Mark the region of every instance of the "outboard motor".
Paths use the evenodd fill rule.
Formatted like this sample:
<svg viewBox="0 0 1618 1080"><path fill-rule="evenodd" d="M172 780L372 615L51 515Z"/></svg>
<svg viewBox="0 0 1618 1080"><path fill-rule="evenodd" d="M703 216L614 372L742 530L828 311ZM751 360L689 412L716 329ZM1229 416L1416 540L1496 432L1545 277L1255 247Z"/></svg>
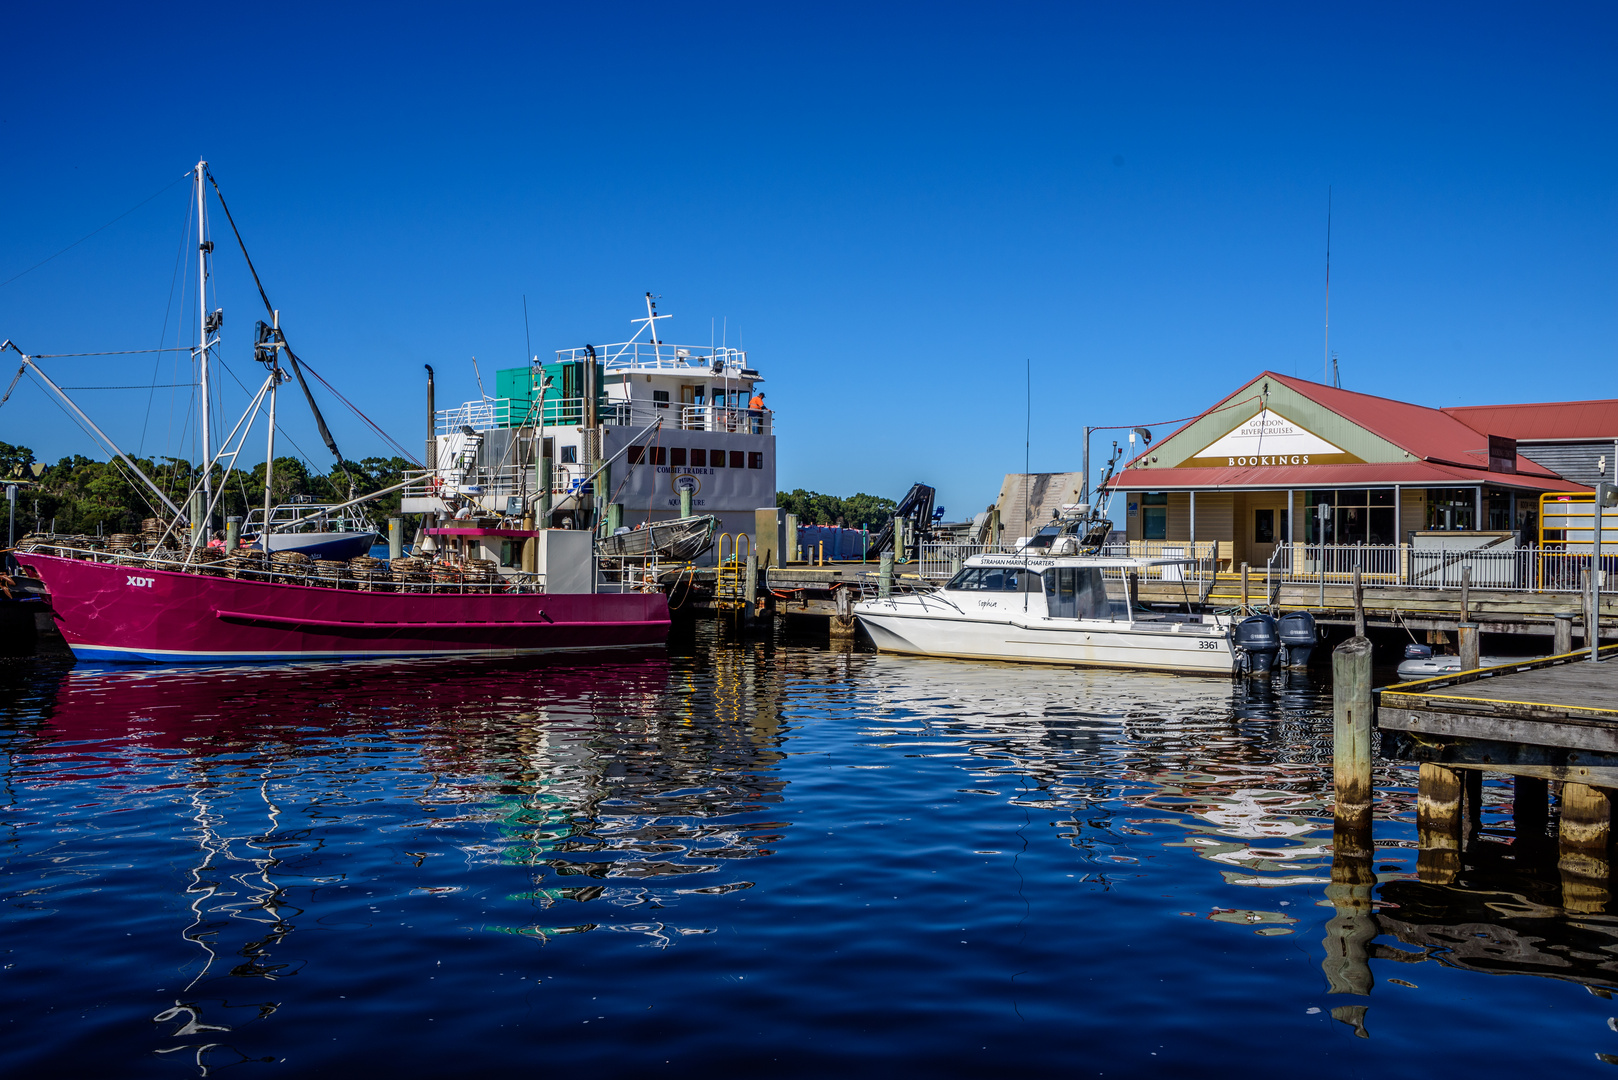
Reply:
<svg viewBox="0 0 1618 1080"><path fill-rule="evenodd" d="M1280 643L1284 651L1282 666L1286 668L1306 668L1318 640L1314 617L1309 612L1296 611L1284 614L1277 622L1277 631Z"/></svg>
<svg viewBox="0 0 1618 1080"><path fill-rule="evenodd" d="M1281 645L1275 620L1268 615L1256 614L1245 619L1237 625L1235 632L1235 643L1244 650L1246 673L1249 677L1269 677Z"/></svg>
<svg viewBox="0 0 1618 1080"><path fill-rule="evenodd" d="M1428 659L1432 657L1432 649L1430 645L1419 644L1415 643L1410 643L1405 645L1404 654L1404 659Z"/></svg>

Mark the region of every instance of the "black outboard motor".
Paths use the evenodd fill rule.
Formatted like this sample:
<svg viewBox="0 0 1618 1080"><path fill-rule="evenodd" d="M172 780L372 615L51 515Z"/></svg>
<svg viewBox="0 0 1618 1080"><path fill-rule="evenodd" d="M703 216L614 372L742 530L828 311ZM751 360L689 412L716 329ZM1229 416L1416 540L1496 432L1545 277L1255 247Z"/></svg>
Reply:
<svg viewBox="0 0 1618 1080"><path fill-rule="evenodd" d="M1313 649L1318 641L1314 617L1309 612L1295 611L1282 615L1277 624L1277 631L1283 651L1282 666L1289 669L1307 668Z"/></svg>
<svg viewBox="0 0 1618 1080"><path fill-rule="evenodd" d="M1410 643L1405 645L1404 654L1404 659L1428 659L1432 657L1432 649L1430 645L1419 644L1415 643Z"/></svg>
<svg viewBox="0 0 1618 1080"><path fill-rule="evenodd" d="M1244 651L1246 674L1250 677L1268 677L1271 673L1274 662L1281 645L1275 620L1268 615L1256 614L1245 619L1237 625L1235 632L1235 642Z"/></svg>

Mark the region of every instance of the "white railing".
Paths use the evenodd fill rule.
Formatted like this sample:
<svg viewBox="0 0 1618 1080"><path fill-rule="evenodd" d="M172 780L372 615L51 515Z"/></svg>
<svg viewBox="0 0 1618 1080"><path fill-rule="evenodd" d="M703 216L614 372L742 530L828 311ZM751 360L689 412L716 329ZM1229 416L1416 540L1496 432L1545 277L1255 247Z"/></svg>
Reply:
<svg viewBox="0 0 1618 1080"><path fill-rule="evenodd" d="M1460 588L1469 570L1469 587L1480 589L1534 592L1583 592L1590 561L1589 551L1572 551L1559 547L1522 547L1511 549L1436 550L1403 545L1330 545L1280 544L1267 564L1250 568L1253 579L1285 584L1350 584L1357 569L1366 586L1392 586L1408 588ZM1603 556L1604 593L1618 592L1618 556Z"/></svg>
<svg viewBox="0 0 1618 1080"><path fill-rule="evenodd" d="M660 418L669 429L749 434L775 434L771 410L752 410L741 406L668 403L637 399L629 401L606 401L598 406L599 423L610 426L645 427ZM479 433L498 428L512 428L532 423L537 417L537 405L520 399L489 398L438 411L436 415L437 435L448 436L468 427ZM584 398L547 398L544 402L544 421L549 426L577 426L585 421Z"/></svg>
<svg viewBox="0 0 1618 1080"><path fill-rule="evenodd" d="M1170 558L1184 557L1192 562L1141 567L1137 573L1138 580L1145 582L1179 583L1197 591L1213 580L1218 568L1216 542L1137 542L1105 546L1098 554L1109 557ZM1018 554L1016 546L960 542L925 542L920 545L920 558L913 563L900 565L914 566L923 578L935 581L946 581L964 565L966 559L978 554ZM1123 568L1108 568L1103 573L1110 580L1123 580ZM1048 555L1048 549L1033 549L1029 553L1037 558Z"/></svg>
<svg viewBox="0 0 1618 1080"><path fill-rule="evenodd" d="M727 368L733 378L747 368L746 351L721 347L699 347L638 341L595 346L594 357L609 371L634 370L656 370L717 376L712 370L715 363L723 365L717 377L723 378ZM591 352L583 347L555 350L558 362L588 362Z"/></svg>

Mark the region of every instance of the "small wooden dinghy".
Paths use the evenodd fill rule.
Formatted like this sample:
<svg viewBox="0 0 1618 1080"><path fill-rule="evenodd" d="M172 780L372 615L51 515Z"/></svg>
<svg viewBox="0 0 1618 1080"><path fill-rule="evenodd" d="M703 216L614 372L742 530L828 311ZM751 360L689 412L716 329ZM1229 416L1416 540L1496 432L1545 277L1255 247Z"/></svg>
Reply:
<svg viewBox="0 0 1618 1080"><path fill-rule="evenodd" d="M697 558L712 546L719 522L715 515L703 515L654 523L647 527L622 532L598 540L598 553L605 558L627 558L656 556L660 561L687 562Z"/></svg>

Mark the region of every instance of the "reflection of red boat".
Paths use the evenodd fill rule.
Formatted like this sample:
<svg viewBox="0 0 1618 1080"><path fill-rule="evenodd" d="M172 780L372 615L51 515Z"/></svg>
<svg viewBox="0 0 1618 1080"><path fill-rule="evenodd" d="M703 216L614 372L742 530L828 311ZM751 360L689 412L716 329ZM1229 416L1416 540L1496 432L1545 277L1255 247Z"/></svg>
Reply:
<svg viewBox="0 0 1618 1080"><path fill-rule="evenodd" d="M499 655L651 646L665 642L669 624L667 600L661 593L565 594L487 589L405 592L364 591L221 577L33 553L18 553L17 560L46 584L61 632L79 659L115 661L213 662L485 654Z"/></svg>

